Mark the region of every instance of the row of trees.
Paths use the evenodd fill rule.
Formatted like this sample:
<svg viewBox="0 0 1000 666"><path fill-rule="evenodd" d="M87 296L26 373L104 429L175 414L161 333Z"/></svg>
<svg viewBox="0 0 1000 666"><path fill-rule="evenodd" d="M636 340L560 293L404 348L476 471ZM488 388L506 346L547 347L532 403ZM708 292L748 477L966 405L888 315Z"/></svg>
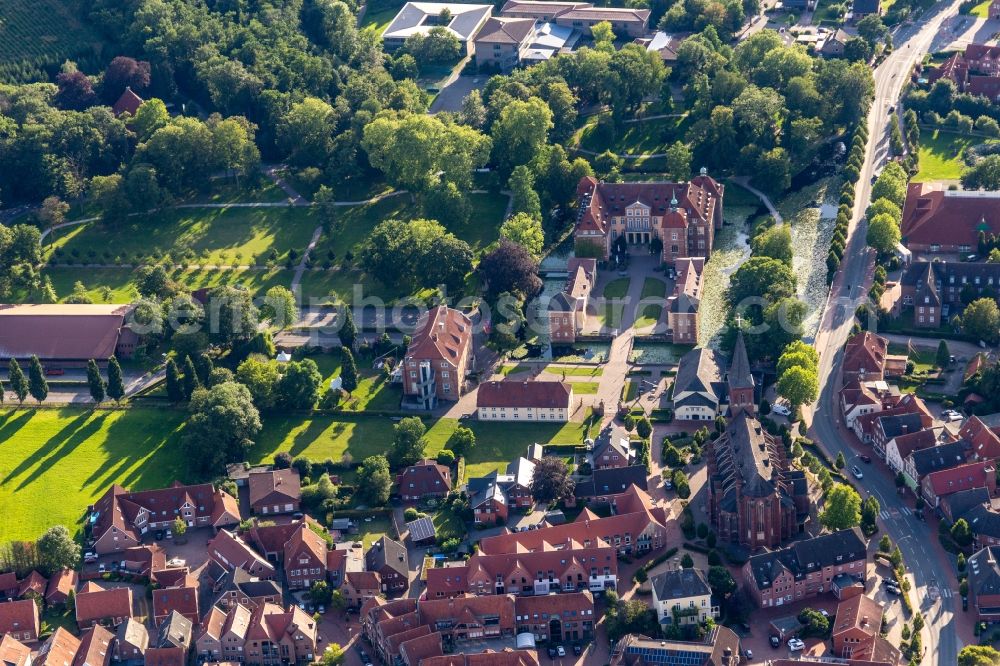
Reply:
<svg viewBox="0 0 1000 666"><path fill-rule="evenodd" d="M19 406L23 404L29 395L40 404L48 397L49 387L44 368L37 356L31 356L27 378L17 360L12 358L8 365L8 382ZM108 364L108 381L103 380L96 362L92 359L88 362L87 369L88 384L91 397L99 404L109 397L117 402L121 401L125 394L123 374L116 357L111 357ZM0 404L2 404L6 390L4 383L0 380Z"/></svg>

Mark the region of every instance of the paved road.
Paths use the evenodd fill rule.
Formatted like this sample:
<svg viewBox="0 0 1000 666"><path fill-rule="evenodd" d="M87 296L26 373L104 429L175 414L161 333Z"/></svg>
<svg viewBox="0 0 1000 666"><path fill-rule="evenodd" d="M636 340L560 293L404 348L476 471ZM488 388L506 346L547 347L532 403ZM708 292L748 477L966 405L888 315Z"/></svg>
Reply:
<svg viewBox="0 0 1000 666"><path fill-rule="evenodd" d="M871 179L880 169L888 153L889 109L897 103L902 86L914 62L929 50L944 20L955 13L960 3L956 0L939 4L919 18L913 25L905 26L894 35L896 49L875 71L876 96L869 117L870 138L865 162L856 191L856 202L845 259L835 279L815 344L821 355L820 376L821 395L812 413L806 413L806 421L811 423L810 435L832 456L842 451L848 457L855 455L850 443L854 437L841 426L837 404L842 348L850 332L855 306L863 301L871 278L872 260L865 245L866 226L861 217L870 197ZM949 594L929 596L928 589L935 583L946 589L957 586L951 568L941 552L929 527L912 516L913 497L897 495L893 480L886 467L873 465L863 481L863 487L878 498L883 509L882 529L899 545L915 580L915 602L926 615L927 627L923 634L927 655L924 664L953 664L960 647L953 618L955 601Z"/></svg>

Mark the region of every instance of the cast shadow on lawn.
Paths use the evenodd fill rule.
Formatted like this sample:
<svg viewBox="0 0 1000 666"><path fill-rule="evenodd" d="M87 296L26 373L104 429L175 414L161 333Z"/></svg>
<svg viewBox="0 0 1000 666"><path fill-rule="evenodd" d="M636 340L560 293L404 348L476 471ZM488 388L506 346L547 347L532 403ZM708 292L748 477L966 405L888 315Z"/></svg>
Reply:
<svg viewBox="0 0 1000 666"><path fill-rule="evenodd" d="M35 410L29 410L25 411L8 411L0 417L0 445L9 440L29 422L35 414Z"/></svg>
<svg viewBox="0 0 1000 666"><path fill-rule="evenodd" d="M183 419L179 417L171 429L145 427L149 417L126 410L109 425L102 447L107 452L109 461L120 461L117 465L96 470L81 485L81 489L93 485L98 493L103 492L108 484L115 483L129 489L139 490L169 486L176 480L184 482L188 481L188 470L180 444L179 434L183 425Z"/></svg>
<svg viewBox="0 0 1000 666"><path fill-rule="evenodd" d="M59 444L59 448L53 451L18 485L17 490L23 489L47 472L49 468L63 458L71 454L79 446L100 432L105 421L108 417L108 412L103 412L95 418L91 419L77 427L70 433L66 435L63 434L81 419L78 416L72 423L47 442L44 448L48 447L53 440L62 440ZM90 415L84 414L82 418L86 418ZM37 457L37 453L33 457Z"/></svg>
<svg viewBox="0 0 1000 666"><path fill-rule="evenodd" d="M3 479L2 484L6 484L16 478L29 469L36 463L49 456L58 447L65 441L71 437L74 432L83 426L83 422L89 417L89 412L84 412L72 420L31 455L25 459Z"/></svg>

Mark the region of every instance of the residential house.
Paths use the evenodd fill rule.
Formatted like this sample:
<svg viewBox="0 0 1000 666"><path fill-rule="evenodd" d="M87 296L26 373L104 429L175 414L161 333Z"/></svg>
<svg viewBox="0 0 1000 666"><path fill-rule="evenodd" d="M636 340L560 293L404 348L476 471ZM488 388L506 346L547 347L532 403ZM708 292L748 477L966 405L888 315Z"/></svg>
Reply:
<svg viewBox="0 0 1000 666"><path fill-rule="evenodd" d="M857 416L852 426L855 433L860 440L867 444L872 444L875 438L876 423L881 418L887 416L917 413L922 414L921 423L923 428L929 427L933 424L934 418L921 399L913 394L906 394L898 398L889 408Z"/></svg>
<svg viewBox="0 0 1000 666"><path fill-rule="evenodd" d="M564 288L550 299L547 307L550 339L554 345L573 345L586 325L589 300L597 275L596 258L571 258L568 263L568 277Z"/></svg>
<svg viewBox="0 0 1000 666"><path fill-rule="evenodd" d="M520 456L516 461L509 463L504 474L493 472L484 477L480 477L469 480L466 486L475 522L493 525L497 520L506 520L511 509L526 509L535 505L530 486L536 463Z"/></svg>
<svg viewBox="0 0 1000 666"><path fill-rule="evenodd" d="M545 422L567 422L573 413L575 405L572 384L558 381L520 381L513 378L502 381L489 381L480 385L477 394L477 418L484 421Z"/></svg>
<svg viewBox="0 0 1000 666"><path fill-rule="evenodd" d="M885 458L888 442L897 437L917 432L930 426L924 414L918 413L883 415L875 420L872 442L873 450L878 457Z"/></svg>
<svg viewBox="0 0 1000 666"><path fill-rule="evenodd" d="M366 569L379 574L382 592L389 596L405 593L409 587L409 573L406 547L385 535L373 544L366 554Z"/></svg>
<svg viewBox="0 0 1000 666"><path fill-rule="evenodd" d="M685 183L657 182L608 183L587 176L578 183L578 214L574 236L580 254L597 252L604 261L611 257L613 244L621 237L629 245L648 246L655 239L662 241L661 261L673 267L678 259L690 257L708 258L713 247L715 232L722 227L724 186L707 175L704 168L700 175ZM511 0L507 6L514 2L524 5L520 0ZM615 11L603 7L601 11ZM551 5L547 2L534 4Z"/></svg>
<svg viewBox="0 0 1000 666"><path fill-rule="evenodd" d="M608 423L593 442L593 449L590 455L592 470L599 470L626 467L630 466L635 456L631 447L629 432L613 423Z"/></svg>
<svg viewBox="0 0 1000 666"><path fill-rule="evenodd" d="M339 588L345 578L346 573L354 571L360 572L364 570L364 556L362 547L359 543L355 547L356 542L339 543L329 550L327 562L328 581L334 589Z"/></svg>
<svg viewBox="0 0 1000 666"><path fill-rule="evenodd" d="M145 654L149 646L149 635L146 627L142 622L130 617L119 625L116 632L116 639L114 643L114 661L126 664L133 664L137 666L143 663Z"/></svg>
<svg viewBox="0 0 1000 666"><path fill-rule="evenodd" d="M905 459L903 472L907 485L917 493L922 486L924 477L933 472L954 468L967 462L969 443L964 440L960 440L925 449L912 451L909 456Z"/></svg>
<svg viewBox="0 0 1000 666"><path fill-rule="evenodd" d="M673 293L667 298L666 309L666 332L673 343L697 345L700 329L700 306L703 284L702 277L705 259L701 257L688 257L675 260L675 276Z"/></svg>
<svg viewBox="0 0 1000 666"><path fill-rule="evenodd" d="M572 506L581 501L593 504L603 504L609 502L626 491L634 485L644 491L648 489L647 480L649 473L645 465L634 465L627 467L596 470L588 479L579 481L575 486L573 499L565 501L567 505Z"/></svg>
<svg viewBox="0 0 1000 666"><path fill-rule="evenodd" d="M25 645L11 635L6 633L0 640L0 662L7 666L31 666L31 648Z"/></svg>
<svg viewBox="0 0 1000 666"><path fill-rule="evenodd" d="M895 473L904 471L907 459L912 452L930 448L953 441L947 430L941 426L937 426L903 434L891 439L886 446L886 461L891 470Z"/></svg>
<svg viewBox="0 0 1000 666"><path fill-rule="evenodd" d="M299 474L295 469L284 469L280 470L260 471L251 472L248 477L249 496L251 509L256 515L268 515L297 512L300 508L301 500L301 490Z"/></svg>
<svg viewBox="0 0 1000 666"><path fill-rule="evenodd" d="M967 564L969 588L969 605L975 608L980 621L989 622L995 622L1000 621L1000 566L997 561L1000 556L1000 546L988 546L983 548L970 557Z"/></svg>
<svg viewBox="0 0 1000 666"><path fill-rule="evenodd" d="M859 21L863 18L870 15L881 15L882 11L881 4L881 0L853 0L851 13L855 22Z"/></svg>
<svg viewBox="0 0 1000 666"><path fill-rule="evenodd" d="M863 331L850 338L845 347L842 369L845 384L853 380L858 380L862 382L881 381L887 377L900 376L905 373L906 355L889 355L888 350L888 339L867 331Z"/></svg>
<svg viewBox="0 0 1000 666"><path fill-rule="evenodd" d="M139 546L142 536L151 530L171 528L174 520L180 518L186 523L188 528L203 527L220 528L238 524L241 519L237 500L230 495L207 484L187 486L176 483L169 488L136 492L130 492L118 485L114 485L95 503L89 524L95 552L105 554L122 551L131 547Z"/></svg>
<svg viewBox="0 0 1000 666"><path fill-rule="evenodd" d="M476 34L474 40L475 61L477 68L503 72L508 72L520 65L534 39L536 22L533 18L490 17Z"/></svg>
<svg viewBox="0 0 1000 666"><path fill-rule="evenodd" d="M344 580L340 589L346 600L349 608L360 608L363 604L379 595L382 589L380 573L371 571L349 571L344 574Z"/></svg>
<svg viewBox="0 0 1000 666"><path fill-rule="evenodd" d="M870 597L861 594L839 602L832 624L831 635L834 653L838 658L874 661L878 653L895 652L895 658L889 663L896 664L900 656L898 649L890 645L886 646L878 644L886 640L880 636L883 614L883 606Z"/></svg>
<svg viewBox="0 0 1000 666"><path fill-rule="evenodd" d="M142 545L124 549L119 554L121 566L125 571L137 576L151 577L156 573L168 568L166 564L166 551L156 543L148 545Z"/></svg>
<svg viewBox="0 0 1000 666"><path fill-rule="evenodd" d="M38 605L34 600L26 599L0 603L0 635L9 634L15 639L24 643L33 643L38 640L40 627Z"/></svg>
<svg viewBox="0 0 1000 666"><path fill-rule="evenodd" d="M594 25L606 21L610 23L616 36L632 39L647 36L650 13L649 9L640 9L605 7L596 7L590 2L553 2L538 0L508 0L501 9L500 16L519 18L530 18L545 22L552 22L559 26L570 28L588 35Z"/></svg>
<svg viewBox="0 0 1000 666"><path fill-rule="evenodd" d="M173 610L162 622L158 623L158 628L155 648L174 648L181 649L185 655L192 646L194 623L179 612Z"/></svg>
<svg viewBox="0 0 1000 666"><path fill-rule="evenodd" d="M115 304L2 304L0 308L0 360L6 366L10 359L18 359L24 367L33 356L37 356L47 369L85 367L89 359L95 359L103 367L112 356L129 359L134 352L138 337L128 325L134 306Z"/></svg>
<svg viewBox="0 0 1000 666"><path fill-rule="evenodd" d="M594 637L594 629L598 620L595 616L593 595L587 590L558 595L539 595L517 596L514 601L515 609L515 625L517 634L531 633L537 641L549 641L553 643L564 641L580 641L589 640Z"/></svg>
<svg viewBox="0 0 1000 666"><path fill-rule="evenodd" d="M863 581L867 579L867 550L866 541L858 528L851 528L797 542L786 548L753 556L742 568L744 586L758 607L768 607L784 605L815 597L819 594L830 591L836 577L840 575Z"/></svg>
<svg viewBox="0 0 1000 666"><path fill-rule="evenodd" d="M130 86L127 86L112 107L112 111L116 118L118 118L126 114L133 117L135 116L139 108L145 101L133 91Z"/></svg>
<svg viewBox="0 0 1000 666"><path fill-rule="evenodd" d="M410 639L399 644L400 659L404 666L414 666L425 663L426 660L434 657L443 656L443 647L442 636L440 632L435 632Z"/></svg>
<svg viewBox="0 0 1000 666"><path fill-rule="evenodd" d="M33 663L37 666L65 666L72 663L81 645L80 639L75 636L63 627L57 627L54 631L43 643L39 649Z"/></svg>
<svg viewBox="0 0 1000 666"><path fill-rule="evenodd" d="M697 624L719 617L719 607L713 604L712 592L705 575L700 569L675 568L654 576L650 580L652 590L653 606L661 625L680 624Z"/></svg>
<svg viewBox="0 0 1000 666"><path fill-rule="evenodd" d="M45 594L45 601L48 606L58 606L65 605L69 599L70 592L75 593L79 579L78 573L73 569L65 568L56 573L49 579Z"/></svg>
<svg viewBox="0 0 1000 666"><path fill-rule="evenodd" d="M217 606L212 607L195 630L193 638L195 653L200 660L212 663L222 661L222 646L221 639L227 616L227 612Z"/></svg>
<svg viewBox="0 0 1000 666"><path fill-rule="evenodd" d="M645 38L638 38L634 42L646 47L647 51L657 53L667 66L673 66L677 61L678 57L677 53L679 45L687 35L683 35L672 34L661 31L657 31L651 37Z"/></svg>
<svg viewBox="0 0 1000 666"><path fill-rule="evenodd" d="M18 590L18 597L21 598L32 596L39 598L44 598L48 583L47 579L35 570L32 570L28 576L19 581Z"/></svg>
<svg viewBox="0 0 1000 666"><path fill-rule="evenodd" d="M475 357L472 351L472 322L464 313L444 306L437 306L421 317L404 358L402 372L404 392L418 407L429 410L435 408L439 400L456 401L464 392L464 384L467 373L474 368ZM475 5L463 5L470 8Z"/></svg>
<svg viewBox="0 0 1000 666"><path fill-rule="evenodd" d="M899 296L892 304L891 313L898 317L905 311L912 310L914 326L924 328L936 328L947 322L950 317L961 313L966 303L986 295L995 296L1000 285L1000 264L977 262L916 261L907 266L901 278Z"/></svg>
<svg viewBox="0 0 1000 666"><path fill-rule="evenodd" d="M819 50L820 56L838 58L844 56L846 45L852 36L840 28L836 28L832 32L828 33Z"/></svg>
<svg viewBox="0 0 1000 666"><path fill-rule="evenodd" d="M874 386L854 379L844 385L839 393L841 410L847 426L853 429L855 421L861 416L883 410L885 405L879 393Z"/></svg>
<svg viewBox="0 0 1000 666"><path fill-rule="evenodd" d="M972 444L971 460L993 460L1000 457L1000 437L997 433L999 429L995 419L973 415L968 418L962 426L958 435ZM983 419L988 419L990 423L986 423Z"/></svg>
<svg viewBox="0 0 1000 666"><path fill-rule="evenodd" d="M954 520L964 519L970 527L974 538L973 544L978 548L984 548L990 546L1000 546L1000 514L987 497L960 513L952 512L951 515ZM958 493L945 497L942 501L942 507L948 506L949 502L962 493ZM988 491L983 487L974 491L987 496Z"/></svg>
<svg viewBox="0 0 1000 666"><path fill-rule="evenodd" d="M997 65L1000 50L995 46L977 43L967 45L964 51L954 53L941 65L930 70L926 76L929 83L933 83L940 79L947 79L955 83L957 90L975 96L985 96L992 102L1000 101L1000 69ZM992 15L995 4L1000 15L1000 3L993 2L989 10Z"/></svg>
<svg viewBox="0 0 1000 666"><path fill-rule="evenodd" d="M441 27L449 34L457 39L464 55L472 55L476 52L474 38L492 14L493 7L489 5L431 2L407 2L399 11L382 33L382 41L385 51L394 51L403 46L407 38L414 35L427 35L435 28Z"/></svg>
<svg viewBox="0 0 1000 666"><path fill-rule="evenodd" d="M462 653L429 658L422 660L420 666L540 666L534 650L513 649L508 647L498 652L488 649L480 653Z"/></svg>
<svg viewBox="0 0 1000 666"><path fill-rule="evenodd" d="M112 645L115 635L104 626L96 625L87 630L81 635L79 647L71 666L108 666L111 662L113 655ZM145 663L149 664L148 657Z"/></svg>
<svg viewBox="0 0 1000 666"><path fill-rule="evenodd" d="M968 190L948 190L946 184L938 182L909 183L905 200L901 226L902 244L912 252L933 254L944 253L968 254L977 250L979 233L1000 234L1000 208L997 204L1000 192Z"/></svg>
<svg viewBox="0 0 1000 666"><path fill-rule="evenodd" d="M93 582L89 582L81 588L75 599L75 614L78 626L82 630L98 624L116 627L132 616L132 589L127 587L120 587L105 589Z"/></svg>
<svg viewBox="0 0 1000 666"><path fill-rule="evenodd" d="M943 518L950 524L965 516L973 507L984 505L989 509L992 502L989 491L984 486L955 492L943 497L938 508Z"/></svg>
<svg viewBox="0 0 1000 666"><path fill-rule="evenodd" d="M250 544L270 562L278 562L283 555L284 546L288 541L300 522L308 522L312 519L307 515L301 520L294 520L286 523L261 525L255 518L252 525L245 533L246 541Z"/></svg>
<svg viewBox="0 0 1000 666"><path fill-rule="evenodd" d="M5 572L0 575L0 597L12 599L18 597L18 590L19 586L17 577L14 572Z"/></svg>
<svg viewBox="0 0 1000 666"><path fill-rule="evenodd" d="M229 608L236 604L241 604L253 609L264 603L280 603L282 599L281 585L270 579L263 580L251 575L240 567L230 572L224 570L216 566L208 575L212 583L212 589L216 595L216 603L225 608ZM203 578L207 575L203 572Z"/></svg>
<svg viewBox="0 0 1000 666"><path fill-rule="evenodd" d="M179 614L192 624L198 624L200 617L197 580L194 575L189 574L172 586L154 589L152 593L154 621L157 626L170 619L172 615Z"/></svg>
<svg viewBox="0 0 1000 666"><path fill-rule="evenodd" d="M252 576L263 579L273 579L275 575L275 567L238 535L222 528L206 546L209 557L226 571L243 570Z"/></svg>
<svg viewBox="0 0 1000 666"><path fill-rule="evenodd" d="M610 659L610 666L652 666L656 664L683 664L687 666L738 666L741 662L742 651L739 637L731 628L719 625L711 630L702 641L683 641L654 639L634 634L625 635L615 646Z"/></svg>
<svg viewBox="0 0 1000 666"><path fill-rule="evenodd" d="M705 448L708 476L708 507L711 522L721 540L738 543L752 550L762 547L774 548L798 533L809 511L808 487L803 473L789 466L783 447L748 413L741 411L730 422L724 434Z"/></svg>
<svg viewBox="0 0 1000 666"><path fill-rule="evenodd" d="M418 502L426 498L445 498L452 487L452 480L450 468L429 459L424 459L406 468L396 477L396 483L400 497L405 502Z"/></svg>
<svg viewBox="0 0 1000 666"><path fill-rule="evenodd" d="M695 348L680 358L672 390L672 402L675 420L714 421L716 417L724 413L728 404L728 394L724 373L727 361L718 351L708 348Z"/></svg>
<svg viewBox="0 0 1000 666"><path fill-rule="evenodd" d="M937 508L944 497L956 492L980 488L986 488L991 496L996 495L996 462L992 460L967 463L951 468L929 473L923 478L921 486L921 495L926 503L933 508Z"/></svg>
<svg viewBox="0 0 1000 666"><path fill-rule="evenodd" d="M145 666L185 666L186 660L186 654L182 649L173 647L167 647L163 648L157 647L151 647L146 651Z"/></svg>
<svg viewBox="0 0 1000 666"><path fill-rule="evenodd" d="M328 546L326 541L319 535L302 522L284 547L284 567L286 583L291 590L309 590L314 582L327 580L327 571L326 567Z"/></svg>
<svg viewBox="0 0 1000 666"><path fill-rule="evenodd" d="M268 666L274 663L308 661L314 661L319 655L317 648L318 628L312 618L296 606L292 605L285 611L280 606L266 604L253 612L246 635L244 654L246 664L253 666Z"/></svg>

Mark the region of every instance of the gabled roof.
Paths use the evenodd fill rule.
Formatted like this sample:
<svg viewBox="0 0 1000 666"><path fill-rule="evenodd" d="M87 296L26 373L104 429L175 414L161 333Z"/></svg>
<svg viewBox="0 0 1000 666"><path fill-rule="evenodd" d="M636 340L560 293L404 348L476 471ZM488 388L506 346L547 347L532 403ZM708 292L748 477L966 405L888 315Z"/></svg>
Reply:
<svg viewBox="0 0 1000 666"><path fill-rule="evenodd" d="M132 592L130 588L124 587L105 589L96 584L91 582L77 594L75 600L76 618L79 624L111 617L118 618L132 617Z"/></svg>
<svg viewBox="0 0 1000 666"><path fill-rule="evenodd" d="M73 661L76 654L80 647L80 639L62 627L57 627L53 633L42 645L34 661L36 666L69 666Z"/></svg>
<svg viewBox="0 0 1000 666"><path fill-rule="evenodd" d="M125 317L134 309L128 305L82 304L31 304L27 305L0 305L0 358L26 358L36 354L42 361L54 359L91 359L106 360L114 355L120 332L125 322Z"/></svg>
<svg viewBox="0 0 1000 666"><path fill-rule="evenodd" d="M326 541L303 523L293 533L290 539L285 545L284 552L286 569L290 567L295 557L302 553L308 553L317 562L326 564L328 547Z"/></svg>
<svg viewBox="0 0 1000 666"><path fill-rule="evenodd" d="M859 629L868 635L868 640L873 641L878 636L882 621L883 606L873 599L863 594L860 594L840 602L837 607L832 632L834 638L845 631L853 629Z"/></svg>
<svg viewBox="0 0 1000 666"><path fill-rule="evenodd" d="M693 217L704 223L713 221L723 187L708 176L701 176L686 183L658 182L606 183L589 176L581 179L576 190L581 199L576 226L577 231L590 230L604 234L608 233L611 216L623 216L626 207L636 203L648 207L652 217L667 217L670 212L671 201L677 200L679 209L688 220ZM613 12L615 21L627 20L627 13L644 13L648 20L649 10L626 10L601 7L600 12ZM577 10L569 9L563 16L576 16ZM643 20L637 16L629 18Z"/></svg>
<svg viewBox="0 0 1000 666"><path fill-rule="evenodd" d="M491 381L480 384L477 395L477 408L528 407L539 409L559 408L568 410L571 406L572 388L571 384L558 381L520 381L513 378L502 381Z"/></svg>
<svg viewBox="0 0 1000 666"><path fill-rule="evenodd" d="M444 9L450 10L451 18L444 29L462 42L472 39L478 28L492 13L493 5L484 5L457 3L418 2L407 2L382 33L383 39L405 40L409 36L417 34L426 34L439 24L436 20Z"/></svg>
<svg viewBox="0 0 1000 666"><path fill-rule="evenodd" d="M642 465L632 465L632 466L594 470L590 479L577 483L574 493L576 498L583 498L623 493L633 486L640 488L645 492L648 488L647 484L648 470Z"/></svg>
<svg viewBox="0 0 1000 666"><path fill-rule="evenodd" d="M30 574L24 579L19 582L18 593L18 597L24 597L27 593L32 592L40 596L44 596L48 584L48 580L34 569Z"/></svg>
<svg viewBox="0 0 1000 666"><path fill-rule="evenodd" d="M119 98L112 107L112 111L117 118L125 113L135 116L138 109L145 101L135 93L131 88L127 86Z"/></svg>
<svg viewBox="0 0 1000 666"><path fill-rule="evenodd" d="M172 610L158 630L156 647L162 648L171 647L180 647L186 649L190 646L192 637L193 627L193 622L176 610Z"/></svg>
<svg viewBox="0 0 1000 666"><path fill-rule="evenodd" d="M914 243L920 244L961 245L977 246L979 230L994 234L1000 233L1000 193L979 191L948 191L943 183L909 183L903 210L901 232L904 246Z"/></svg>
<svg viewBox="0 0 1000 666"><path fill-rule="evenodd" d="M30 666L31 662L31 649L7 633L0 641L0 664L7 666Z"/></svg>
<svg viewBox="0 0 1000 666"><path fill-rule="evenodd" d="M400 493L409 496L423 495L439 493L447 493L451 487L451 473L449 468L429 459L424 459L403 470L398 476L396 480Z"/></svg>
<svg viewBox="0 0 1000 666"><path fill-rule="evenodd" d="M845 347L843 363L843 371L847 373L882 373L888 351L888 340L868 331L863 331L850 338Z"/></svg>
<svg viewBox="0 0 1000 666"><path fill-rule="evenodd" d="M457 365L468 352L472 337L472 327L471 320L461 312L444 306L437 306L429 311L418 321L417 328L406 354L406 359L427 360L444 360Z"/></svg>
<svg viewBox="0 0 1000 666"><path fill-rule="evenodd" d="M610 450L616 453L625 460L629 459L631 453L630 436L627 430L611 422L604 427L594 442L593 459L596 461Z"/></svg>
<svg viewBox="0 0 1000 666"><path fill-rule="evenodd" d="M67 568L56 573L49 579L45 595L47 601L52 604L56 600L60 601L68 597L70 591L75 591L78 581L78 575L76 571L72 569Z"/></svg>
<svg viewBox="0 0 1000 666"><path fill-rule="evenodd" d="M79 648L76 653L72 666L105 666L110 663L112 656L112 643L114 636L109 630L102 626L96 624L81 636Z"/></svg>
<svg viewBox="0 0 1000 666"><path fill-rule="evenodd" d="M946 436L943 428L929 428L915 432L911 432L897 436L893 439L901 460L905 460L912 452L925 449L936 446L942 437Z"/></svg>
<svg viewBox="0 0 1000 666"><path fill-rule="evenodd" d="M675 379L673 392L675 404L685 404L677 399L679 395L690 392L704 394L714 399L717 403L726 400L726 390L723 375L723 368L727 366L726 358L711 348L696 348L688 352L680 359Z"/></svg>
<svg viewBox="0 0 1000 666"><path fill-rule="evenodd" d="M373 544L366 554L366 561L368 570L377 571L388 566L404 577L408 577L407 551L403 545L387 536L383 536Z"/></svg>
<svg viewBox="0 0 1000 666"><path fill-rule="evenodd" d="M916 473L921 477L932 472L947 469L961 465L966 462L966 453L970 443L966 440L959 441L912 452L911 456Z"/></svg>
<svg viewBox="0 0 1000 666"><path fill-rule="evenodd" d="M924 480L925 484L929 485L934 495L940 497L959 491L987 487L987 477L994 478L996 465L993 461L981 461L962 465L928 474Z"/></svg>
<svg viewBox="0 0 1000 666"><path fill-rule="evenodd" d="M220 529L216 536L207 543L206 549L210 558L229 571L239 568L250 570L254 568L268 570L273 576L274 570L273 565L258 553L245 541L237 535L224 529Z"/></svg>
<svg viewBox="0 0 1000 666"><path fill-rule="evenodd" d="M787 570L796 578L831 565L867 559L866 542L859 528L855 527L797 542L786 548L750 557L749 564L757 589L769 589L780 572Z"/></svg>
<svg viewBox="0 0 1000 666"><path fill-rule="evenodd" d="M143 651L149 646L149 635L146 626L135 619L131 617L117 627L116 638L119 644L126 643ZM219 610L213 607L214 612Z"/></svg>

